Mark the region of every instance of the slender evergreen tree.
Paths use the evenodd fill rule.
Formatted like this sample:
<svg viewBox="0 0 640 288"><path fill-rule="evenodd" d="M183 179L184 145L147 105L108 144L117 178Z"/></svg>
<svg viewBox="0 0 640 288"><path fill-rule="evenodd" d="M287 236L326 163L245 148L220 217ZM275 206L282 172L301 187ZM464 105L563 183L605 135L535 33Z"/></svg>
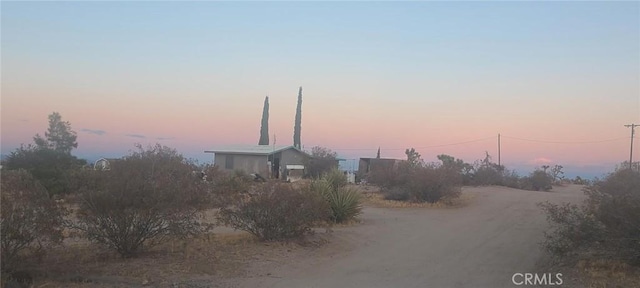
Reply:
<svg viewBox="0 0 640 288"><path fill-rule="evenodd" d="M379 159L380 159L380 146L377 151L377 155L376 158Z"/></svg>
<svg viewBox="0 0 640 288"><path fill-rule="evenodd" d="M266 96L264 102L262 118L261 122L260 137L258 145L269 145L269 134L268 130L269 110L269 100L268 96Z"/></svg>
<svg viewBox="0 0 640 288"><path fill-rule="evenodd" d="M299 149L301 149L301 119L302 97L302 87L299 88L299 89L297 106L295 120L293 140L294 140L294 146L298 148Z"/></svg>

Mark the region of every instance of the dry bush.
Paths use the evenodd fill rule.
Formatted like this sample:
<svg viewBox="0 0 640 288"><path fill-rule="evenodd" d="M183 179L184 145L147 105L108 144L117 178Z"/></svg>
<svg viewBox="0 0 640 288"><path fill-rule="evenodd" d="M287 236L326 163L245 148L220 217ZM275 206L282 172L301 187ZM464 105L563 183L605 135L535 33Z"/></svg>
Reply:
<svg viewBox="0 0 640 288"><path fill-rule="evenodd" d="M123 257L132 257L143 248L153 246L169 236L191 236L205 231L210 227L198 221L207 204L207 191L202 180L192 175L194 167L174 150L164 146L158 145L144 149L138 145L138 151L115 163L110 171L96 171L88 185L80 193L80 206L77 214L79 219L70 226L83 232L83 236L90 240L104 245L116 251Z"/></svg>
<svg viewBox="0 0 640 288"><path fill-rule="evenodd" d="M247 199L239 201L235 206L222 208L220 212L220 221L236 229L246 231L256 236L262 241L271 241L296 238L310 232L313 225L318 222L328 218L329 209L327 203L322 196L307 189L297 189L287 183L267 182L256 186L256 192Z"/></svg>
<svg viewBox="0 0 640 288"><path fill-rule="evenodd" d="M535 191L551 191L552 187L553 178L543 170L535 170L527 177L521 178L521 189Z"/></svg>
<svg viewBox="0 0 640 288"><path fill-rule="evenodd" d="M210 196L212 207L225 207L233 203L238 201L247 195L251 190L254 184L254 182L251 176L241 171L228 171L220 170L218 166L207 166L204 170L206 177L206 183Z"/></svg>
<svg viewBox="0 0 640 288"><path fill-rule="evenodd" d="M385 200L393 200L406 201L418 203L426 202L433 203L443 200L450 200L459 197L461 193L462 175L456 170L450 169L445 166L439 166L431 164L413 165L406 163L402 163L397 169L379 170L385 172L379 174L381 179L385 179L379 182Z"/></svg>
<svg viewBox="0 0 640 288"><path fill-rule="evenodd" d="M542 208L546 211L549 222L553 225L553 229L547 233L544 245L552 253L562 255L572 251L583 251L579 248L589 249L606 255L611 258L624 260L636 265L640 264L640 172L627 169L622 169L612 173L603 180L597 181L592 185L585 188L585 193L588 197L585 203L581 206L568 204L558 205L547 203L541 204Z"/></svg>
<svg viewBox="0 0 640 288"><path fill-rule="evenodd" d="M409 181L406 188L410 191L410 201L420 203L424 202L435 203L441 200L450 200L459 197L461 194L461 175L455 172L445 168L432 165L426 165L428 166L417 167L410 175Z"/></svg>
<svg viewBox="0 0 640 288"><path fill-rule="evenodd" d="M21 253L29 250L37 252L44 252L43 248L49 245L61 243L63 236L62 231L63 217L68 213L53 200L49 198L46 189L26 171L22 170L2 171L1 184L1 217L0 221L1 233L1 265L3 271L13 271L19 263Z"/></svg>

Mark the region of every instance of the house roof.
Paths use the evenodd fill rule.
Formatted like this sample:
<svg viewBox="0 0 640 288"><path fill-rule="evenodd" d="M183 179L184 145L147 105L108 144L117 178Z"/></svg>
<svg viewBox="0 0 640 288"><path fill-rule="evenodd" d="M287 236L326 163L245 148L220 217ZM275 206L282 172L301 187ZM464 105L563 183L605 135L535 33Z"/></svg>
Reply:
<svg viewBox="0 0 640 288"><path fill-rule="evenodd" d="M302 153L306 155L306 153L292 145L285 146L283 145L278 146L270 145L228 145L230 146L217 147L213 149L204 151L205 153L228 154L234 154L257 155L269 155L290 149L293 149Z"/></svg>

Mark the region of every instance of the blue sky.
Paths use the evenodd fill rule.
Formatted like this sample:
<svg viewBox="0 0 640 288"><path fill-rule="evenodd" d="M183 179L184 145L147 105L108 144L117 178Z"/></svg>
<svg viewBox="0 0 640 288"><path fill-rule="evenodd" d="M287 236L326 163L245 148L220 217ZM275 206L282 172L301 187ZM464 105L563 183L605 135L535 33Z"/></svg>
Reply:
<svg viewBox="0 0 640 288"><path fill-rule="evenodd" d="M379 145L388 157L403 157L402 147L424 147L503 135L522 138L572 142L621 139L596 145L546 145L504 140L504 158L507 164L528 169L545 161L579 168L600 167L603 171L626 159L629 131L621 125L640 121L640 4L636 2L209 2L2 2L2 154L8 153L46 128L46 115L57 110L79 133L78 155L89 157L122 155L132 148L135 141L161 142L203 162L210 159L203 151L226 143L252 144L257 141L263 98L269 94L271 103L270 131L283 144L291 141L297 87L304 86L302 139L307 147L318 145L336 149L345 158L369 157ZM424 157L434 161L437 154L448 153L470 162L483 157L485 150L495 155L495 140L421 151Z"/></svg>

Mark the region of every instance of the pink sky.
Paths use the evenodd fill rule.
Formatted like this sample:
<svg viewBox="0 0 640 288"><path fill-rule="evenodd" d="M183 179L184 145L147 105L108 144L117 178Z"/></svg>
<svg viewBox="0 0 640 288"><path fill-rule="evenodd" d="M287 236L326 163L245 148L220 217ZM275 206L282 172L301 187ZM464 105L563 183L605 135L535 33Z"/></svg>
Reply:
<svg viewBox="0 0 640 288"><path fill-rule="evenodd" d="M260 3L200 2L187 4L156 2L149 3L3 2L2 45L1 153L6 155L47 128L47 116L56 110L79 133L77 155L89 158L122 156L137 143L163 143L203 162L212 158L202 152L224 144L257 144L264 96L270 95L270 135L276 135L278 144L291 144L298 87L303 85L302 144L308 149L317 145L335 149L343 158L372 157L380 146L384 157L404 158L404 148L415 147L430 162L439 154L450 154L470 162L482 158L486 150L497 160L497 134L502 133L502 161L507 165L532 167L545 163L569 166L611 166L628 159L630 130L622 125L640 122L640 19L638 3L508 3L308 3L286 2ZM609 142L556 144L517 140L508 137L563 142L614 140ZM486 140L461 145L430 147L485 138Z"/></svg>

